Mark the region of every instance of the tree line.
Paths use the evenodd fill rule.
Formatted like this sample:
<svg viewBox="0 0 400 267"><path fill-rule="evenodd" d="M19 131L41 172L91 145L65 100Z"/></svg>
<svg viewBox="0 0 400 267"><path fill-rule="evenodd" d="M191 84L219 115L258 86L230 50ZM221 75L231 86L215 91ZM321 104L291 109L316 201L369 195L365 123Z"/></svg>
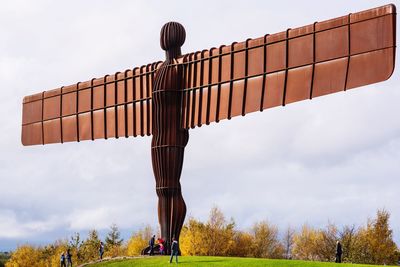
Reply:
<svg viewBox="0 0 400 267"><path fill-rule="evenodd" d="M325 228L317 228L304 224L297 232L294 228L288 227L280 233L277 226L265 221L257 222L247 231L237 230L233 219L227 221L221 211L217 208L212 208L207 222L202 222L191 217L184 227L180 238L182 255L232 256L264 258L309 260L316 261L334 261L337 241L342 244L343 252L343 262L369 264L397 264L400 259L399 249L393 239L393 232L389 226L390 213L385 210L378 210L374 219L369 219L365 226L346 225L340 228L330 222Z"/></svg>
<svg viewBox="0 0 400 267"><path fill-rule="evenodd" d="M340 241L343 248L343 262L371 264L397 264L400 258L399 249L393 240L393 232L389 225L390 213L385 210L378 210L375 217L369 220L362 226L346 225L340 228L331 223L322 228L316 228L306 224L298 229L288 227L282 231L275 225L267 221L255 222L249 230L238 230L233 219L227 220L221 210L216 207L211 210L207 221L203 222L194 218L189 218L182 230L180 238L180 247L182 255L215 256L231 256L282 259L292 259L322 261L334 261L336 241ZM21 245L13 252L10 260L6 263L6 267L23 266L58 266L61 253L69 249L72 254L74 265L92 261L98 259L98 252L100 240L97 230L90 230L86 239L82 240L79 233L75 233L70 239L60 240L45 246ZM146 247L154 231L149 225L133 233L127 241L123 240L117 225L112 225L104 241L105 245L105 252L104 257L131 256L140 255L142 249Z"/></svg>

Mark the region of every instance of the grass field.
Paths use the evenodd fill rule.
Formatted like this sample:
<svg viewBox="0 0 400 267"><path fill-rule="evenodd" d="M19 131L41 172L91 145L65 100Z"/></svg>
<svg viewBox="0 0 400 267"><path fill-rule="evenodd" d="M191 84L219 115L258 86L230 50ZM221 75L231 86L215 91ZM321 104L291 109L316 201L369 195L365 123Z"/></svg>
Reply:
<svg viewBox="0 0 400 267"><path fill-rule="evenodd" d="M246 266L255 267L335 267L369 267L374 265L345 264L341 264L320 262L289 260L277 260L263 259L245 258L223 257L208 257L185 256L183 257L179 257L179 265L182 266L205 267L211 266L220 267L248 267ZM157 256L155 257L150 257L127 260L105 262L89 265L92 267L126 267L130 266L137 267L175 266L176 266L176 263L169 264L169 256Z"/></svg>

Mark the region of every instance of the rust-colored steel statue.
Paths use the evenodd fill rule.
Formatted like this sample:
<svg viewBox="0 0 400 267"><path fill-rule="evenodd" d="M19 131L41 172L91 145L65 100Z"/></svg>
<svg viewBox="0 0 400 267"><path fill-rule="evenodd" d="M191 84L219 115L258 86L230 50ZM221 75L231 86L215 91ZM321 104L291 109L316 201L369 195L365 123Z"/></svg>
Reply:
<svg viewBox="0 0 400 267"><path fill-rule="evenodd" d="M166 60L98 78L25 97L23 101L22 140L23 145L32 145L135 136L153 135L151 152L154 175L156 180L156 191L159 198L158 211L162 237L167 241L167 252L172 237L178 238L185 218L186 208L181 191L180 181L185 147L188 141L188 129L245 114L354 88L387 80L393 72L395 61L395 47L396 9L394 5L384 6L305 26L262 37L207 50L181 55L181 47L185 40L185 30L181 24L174 22L167 23L161 30L160 43L166 54Z"/></svg>
<svg viewBox="0 0 400 267"><path fill-rule="evenodd" d="M161 46L166 52L166 61L161 65L156 74L153 89L153 129L152 148L151 152L154 175L156 179L156 191L159 199L158 204L158 214L162 237L166 239L166 247L169 248L170 241L174 237L178 239L184 220L186 213L186 206L181 193L180 178L183 164L184 150L189 138L188 130L181 127L182 123L181 108L183 83L182 76L183 70L182 65L177 64L177 59L181 54L181 47L185 40L185 31L182 25L175 22L171 22L163 26L161 33Z"/></svg>

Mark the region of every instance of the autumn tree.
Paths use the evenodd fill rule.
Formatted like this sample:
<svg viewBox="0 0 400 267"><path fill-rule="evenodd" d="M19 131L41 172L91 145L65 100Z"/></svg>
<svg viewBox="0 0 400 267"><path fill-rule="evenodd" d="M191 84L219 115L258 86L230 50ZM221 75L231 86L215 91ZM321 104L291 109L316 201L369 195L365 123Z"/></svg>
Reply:
<svg viewBox="0 0 400 267"><path fill-rule="evenodd" d="M315 241L316 242L315 247L315 253L314 251L316 258L320 261L334 261L336 252L336 243L338 240L338 232L337 228L334 224L330 223L325 227L325 228L317 230L317 237Z"/></svg>
<svg viewBox="0 0 400 267"><path fill-rule="evenodd" d="M15 250L10 259L5 265L7 267L14 267L27 266L38 267L45 266L40 258L40 252L32 246L28 245L22 245L24 246L20 246Z"/></svg>
<svg viewBox="0 0 400 267"><path fill-rule="evenodd" d="M128 239L127 250L127 255L131 256L135 256L140 255L143 249L148 246L148 242L152 236L153 230L150 225L145 227L145 228L133 233L129 240Z"/></svg>
<svg viewBox="0 0 400 267"><path fill-rule="evenodd" d="M199 255L206 255L206 250L203 245L202 242L205 236L205 231L206 227L205 224L193 218L189 218L188 222L183 226L180 236L180 247L182 255L192 255L190 256Z"/></svg>
<svg viewBox="0 0 400 267"><path fill-rule="evenodd" d="M390 213L385 210L378 210L377 213L376 218L368 221L366 227L361 228L358 234L354 247L353 261L358 263L375 264L396 264L397 258L396 254L397 252L397 247L393 240L393 233L389 226Z"/></svg>
<svg viewBox="0 0 400 267"><path fill-rule="evenodd" d="M254 237L249 233L244 231L235 231L233 239L234 244L233 244L228 252L229 257L230 256L243 257L248 257L252 256L252 245L254 241Z"/></svg>
<svg viewBox="0 0 400 267"><path fill-rule="evenodd" d="M213 207L210 212L209 219L205 225L205 229L204 238L202 242L206 249L205 251L205 255L210 256L225 256L234 244L233 240L235 223L232 218L228 223L226 220L221 210L220 211L217 207Z"/></svg>
<svg viewBox="0 0 400 267"><path fill-rule="evenodd" d="M60 263L60 257L61 253L65 252L67 248L67 242L63 239L52 244L41 247L34 246L28 245L24 245L17 248L12 255L10 260L6 263L5 267L16 267L27 266L40 267L47 266L45 267L58 266Z"/></svg>
<svg viewBox="0 0 400 267"><path fill-rule="evenodd" d="M209 218L207 222L203 223L193 218L190 218L183 228L180 237L180 248L183 255L195 255L218 256L230 255L232 253L235 243L234 239L235 231L235 222L231 219L228 223L226 220L222 212L215 206L210 212Z"/></svg>
<svg viewBox="0 0 400 267"><path fill-rule="evenodd" d="M311 227L305 224L303 226L299 232L294 235L294 243L292 252L295 259L306 260L317 260L317 257L315 253L318 235L317 231Z"/></svg>
<svg viewBox="0 0 400 267"><path fill-rule="evenodd" d="M292 227L288 226L286 229L286 230L282 239L282 244L284 248L284 257L287 259L291 259L292 257L292 251L294 243L294 239L295 231Z"/></svg>
<svg viewBox="0 0 400 267"><path fill-rule="evenodd" d="M99 251L100 241L97 230L90 230L87 239L82 243L80 251L82 256L82 261L85 262L89 262L95 260L99 258Z"/></svg>
<svg viewBox="0 0 400 267"><path fill-rule="evenodd" d="M272 225L266 221L255 223L253 227L252 226L253 244L252 254L254 257L271 258L282 258L283 256L284 250L283 246L280 242L278 236L278 228L274 225Z"/></svg>
<svg viewBox="0 0 400 267"><path fill-rule="evenodd" d="M52 246L53 254L51 255L46 256L42 256L42 260L46 260L51 262L50 266L58 266L60 263L60 257L62 253L66 253L66 252L68 248L68 242L65 238L65 240L59 240L55 242Z"/></svg>
<svg viewBox="0 0 400 267"><path fill-rule="evenodd" d="M105 239L105 244L106 256L115 257L122 254L123 250L122 246L123 240L120 236L121 236L120 232L116 224L112 224L110 227L110 230L107 235Z"/></svg>
<svg viewBox="0 0 400 267"><path fill-rule="evenodd" d="M343 253L342 256L343 262L352 262L353 260L354 249L353 248L355 243L358 236L358 231L355 226L356 225L345 225L347 226L343 226L342 230L338 232L339 239L342 245L342 249Z"/></svg>
<svg viewBox="0 0 400 267"><path fill-rule="evenodd" d="M393 239L393 232L389 225L390 213L384 209L377 211L376 219L372 223L372 232L371 234L372 238L371 242L372 248L375 253L373 259L375 264L393 264L397 262L396 255L397 247Z"/></svg>
<svg viewBox="0 0 400 267"><path fill-rule="evenodd" d="M83 241L82 241L79 233L77 232L73 234L70 239L69 244L70 253L72 254L73 260L75 257L75 261L78 263L81 263L83 259L82 255L81 254L81 247L83 243Z"/></svg>

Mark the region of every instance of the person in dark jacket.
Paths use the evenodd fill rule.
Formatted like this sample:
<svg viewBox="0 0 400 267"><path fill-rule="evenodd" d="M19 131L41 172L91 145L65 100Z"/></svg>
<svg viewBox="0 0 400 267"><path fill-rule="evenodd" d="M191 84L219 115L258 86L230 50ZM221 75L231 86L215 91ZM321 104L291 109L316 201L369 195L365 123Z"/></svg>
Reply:
<svg viewBox="0 0 400 267"><path fill-rule="evenodd" d="M62 267L66 267L65 255L63 251L60 257L60 266Z"/></svg>
<svg viewBox="0 0 400 267"><path fill-rule="evenodd" d="M99 256L100 260L102 260L104 252L104 246L103 242L100 242L99 249Z"/></svg>
<svg viewBox="0 0 400 267"><path fill-rule="evenodd" d="M172 240L171 248L171 252L170 263L172 263L173 258L174 254L176 258L176 263L178 263L178 257L179 247L178 242L174 237Z"/></svg>
<svg viewBox="0 0 400 267"><path fill-rule="evenodd" d="M336 248L336 257L335 262L337 263L341 263L342 261L341 256L342 258L342 246L340 242L341 241L337 241Z"/></svg>
<svg viewBox="0 0 400 267"><path fill-rule="evenodd" d="M72 263L72 255L70 251L70 249L68 249L66 255L66 261L67 261L66 265L67 267L71 267L73 266Z"/></svg>
<svg viewBox="0 0 400 267"><path fill-rule="evenodd" d="M149 255L154 255L154 251L155 239L155 235L153 235L150 240L149 242L150 252L149 250Z"/></svg>

